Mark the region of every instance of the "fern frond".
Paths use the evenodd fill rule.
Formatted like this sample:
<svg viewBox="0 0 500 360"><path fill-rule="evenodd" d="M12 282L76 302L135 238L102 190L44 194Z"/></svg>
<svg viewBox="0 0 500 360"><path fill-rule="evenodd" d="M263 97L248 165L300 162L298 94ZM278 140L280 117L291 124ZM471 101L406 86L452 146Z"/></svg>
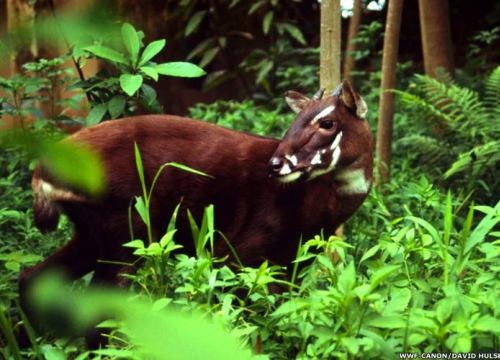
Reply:
<svg viewBox="0 0 500 360"><path fill-rule="evenodd" d="M468 125L477 126L485 119L485 110L478 93L467 88L460 87L455 84L451 84L443 83L431 77L423 75L416 75L417 83L420 87L423 94L426 99L442 112L448 115L448 118L452 120L450 125L454 126Z"/></svg>
<svg viewBox="0 0 500 360"><path fill-rule="evenodd" d="M482 145L476 146L471 150L459 155L458 159L454 162L444 175L446 179L458 173L462 173L469 170L471 174L480 175L484 173L489 167L497 168L500 161L500 152L498 151L500 147L500 140L494 140Z"/></svg>
<svg viewBox="0 0 500 360"><path fill-rule="evenodd" d="M422 135L414 134L412 135L406 136L396 141L394 146L403 148L407 152L413 152L414 154L418 154L419 158L428 165L436 165L445 162L456 153L452 148L444 145L443 141L433 137Z"/></svg>
<svg viewBox="0 0 500 360"><path fill-rule="evenodd" d="M398 95L403 104L412 107L416 107L420 111L434 116L441 120L443 120L446 122L451 122L454 120L446 114L433 104L427 100L417 95L404 91L394 89L391 91Z"/></svg>
<svg viewBox="0 0 500 360"><path fill-rule="evenodd" d="M485 90L484 101L483 101L489 117L491 121L500 121L500 65L493 70L490 76L486 79L485 84Z"/></svg>

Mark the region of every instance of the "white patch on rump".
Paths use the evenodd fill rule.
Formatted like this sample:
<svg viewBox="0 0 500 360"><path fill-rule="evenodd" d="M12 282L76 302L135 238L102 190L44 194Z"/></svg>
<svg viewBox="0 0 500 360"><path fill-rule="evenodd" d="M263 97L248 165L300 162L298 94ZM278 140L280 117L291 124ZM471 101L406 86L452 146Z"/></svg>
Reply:
<svg viewBox="0 0 500 360"><path fill-rule="evenodd" d="M335 176L335 179L341 183L341 185L337 190L338 193L343 194L366 194L369 190L371 185L371 181L365 177L365 170L361 168L355 169L351 169L347 168L338 172Z"/></svg>
<svg viewBox="0 0 500 360"><path fill-rule="evenodd" d="M72 201L83 202L87 200L86 198L80 195L76 194L71 191L54 187L52 184L43 180L38 180L33 184L35 184L34 188L36 195L37 195L50 201L57 201L61 200Z"/></svg>
<svg viewBox="0 0 500 360"><path fill-rule="evenodd" d="M324 109L319 113L315 116L311 122L311 124L314 124L322 118L326 117L327 116L335 110L335 106L331 105Z"/></svg>

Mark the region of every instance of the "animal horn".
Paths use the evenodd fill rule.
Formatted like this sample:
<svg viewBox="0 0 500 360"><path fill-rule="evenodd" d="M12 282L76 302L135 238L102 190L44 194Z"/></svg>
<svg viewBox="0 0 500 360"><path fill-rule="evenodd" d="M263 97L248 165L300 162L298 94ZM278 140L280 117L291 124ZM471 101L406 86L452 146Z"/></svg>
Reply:
<svg viewBox="0 0 500 360"><path fill-rule="evenodd" d="M323 95L325 90L324 88L320 88L313 96L313 100L319 100L321 99Z"/></svg>

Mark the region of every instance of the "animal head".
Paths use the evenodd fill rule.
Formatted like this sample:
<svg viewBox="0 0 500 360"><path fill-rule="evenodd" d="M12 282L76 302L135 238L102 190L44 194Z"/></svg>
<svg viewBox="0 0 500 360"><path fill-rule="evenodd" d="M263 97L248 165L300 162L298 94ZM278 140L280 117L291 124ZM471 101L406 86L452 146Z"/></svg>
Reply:
<svg viewBox="0 0 500 360"><path fill-rule="evenodd" d="M323 92L321 90L311 98L297 92L292 91L286 92L286 100L289 105L298 115L274 153L269 162L271 175L283 183L288 183L300 180L309 180L353 164L364 156L371 156L371 133L365 118L367 111L366 103L354 90L348 81L343 81L330 96L322 98Z"/></svg>

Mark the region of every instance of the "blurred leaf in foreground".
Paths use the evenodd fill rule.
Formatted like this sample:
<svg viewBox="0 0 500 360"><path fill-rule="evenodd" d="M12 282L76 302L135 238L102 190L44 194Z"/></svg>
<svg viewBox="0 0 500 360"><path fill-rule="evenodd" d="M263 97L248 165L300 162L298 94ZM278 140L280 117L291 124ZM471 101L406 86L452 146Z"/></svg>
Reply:
<svg viewBox="0 0 500 360"><path fill-rule="evenodd" d="M111 317L120 321L129 337L132 344L136 346L135 352L142 358L153 359L206 359L229 360L250 359L254 358L250 350L243 347L238 339L219 326L202 317L202 314L191 314L170 308L154 310L152 305L128 294L102 288L83 291L71 290L55 273L43 277L35 284L30 295L37 311L48 322L54 323L55 318L59 325L63 324L67 327L81 331L95 324L97 319L102 320L103 316Z"/></svg>

